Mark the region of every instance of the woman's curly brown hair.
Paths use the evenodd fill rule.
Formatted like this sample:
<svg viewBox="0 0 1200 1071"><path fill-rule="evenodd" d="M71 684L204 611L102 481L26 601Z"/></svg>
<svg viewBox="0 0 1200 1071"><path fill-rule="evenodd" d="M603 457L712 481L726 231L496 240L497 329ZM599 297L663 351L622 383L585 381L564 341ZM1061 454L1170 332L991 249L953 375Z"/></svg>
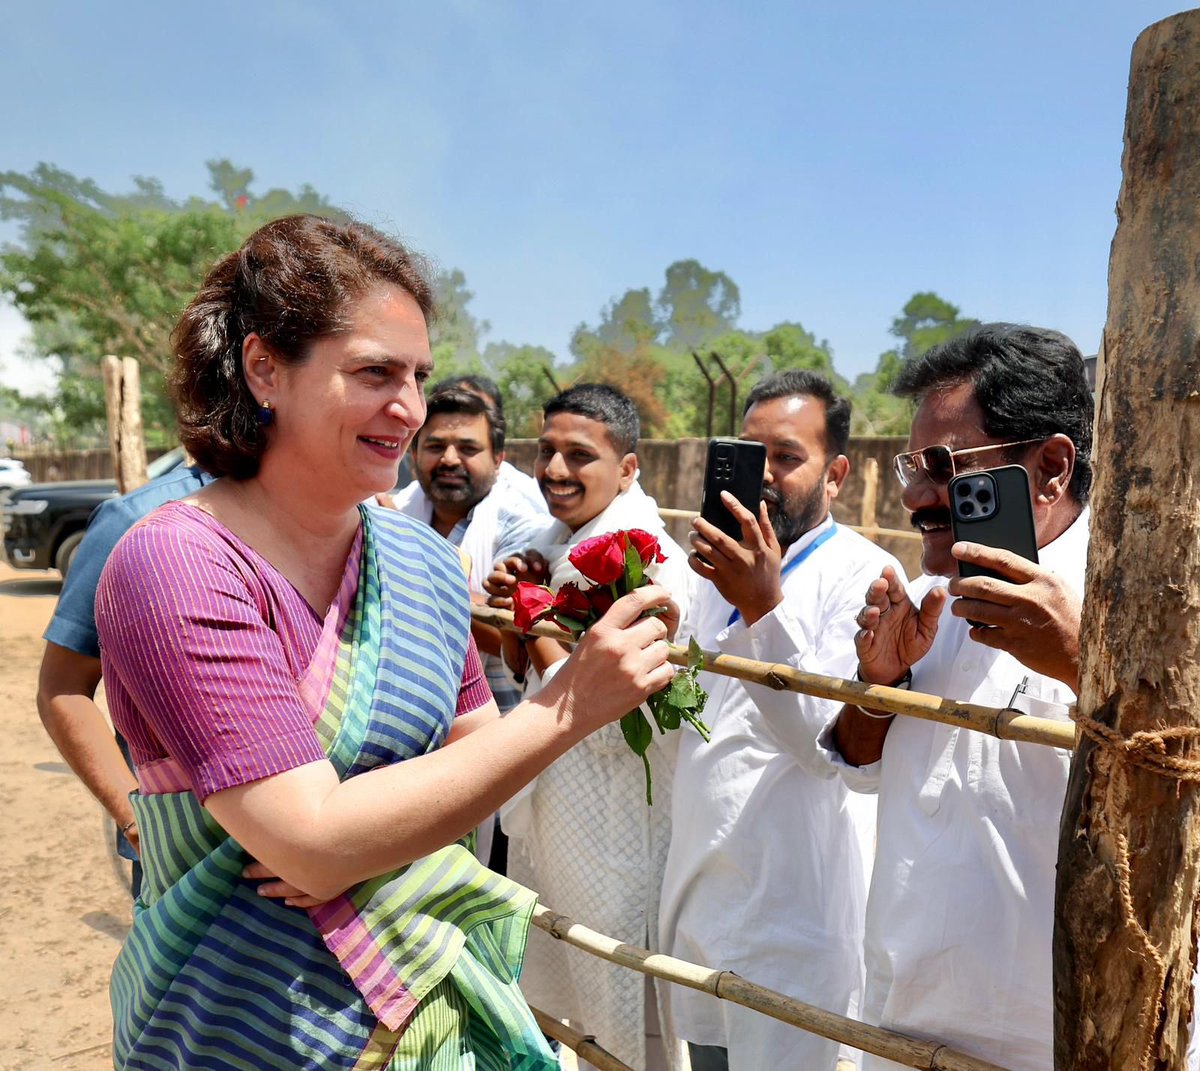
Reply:
<svg viewBox="0 0 1200 1071"><path fill-rule="evenodd" d="M337 222L317 216L297 215L277 219L255 231L239 250L217 261L174 329L171 340L177 361L168 381L178 416L181 442L198 464L213 476L246 479L256 475L271 432L258 420L258 405L245 380L242 365L243 342L253 332L287 365L306 361L312 342L350 330L350 309L364 294L380 284L396 285L414 298L429 323L434 315L434 298L426 263L398 242L358 222Z"/></svg>

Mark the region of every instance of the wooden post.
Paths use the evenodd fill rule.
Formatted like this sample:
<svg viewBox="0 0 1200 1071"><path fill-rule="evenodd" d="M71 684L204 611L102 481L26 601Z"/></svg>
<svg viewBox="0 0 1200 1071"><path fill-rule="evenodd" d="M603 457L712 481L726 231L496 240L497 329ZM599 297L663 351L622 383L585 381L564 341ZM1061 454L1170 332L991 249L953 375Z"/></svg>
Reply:
<svg viewBox="0 0 1200 1071"><path fill-rule="evenodd" d="M860 526L869 532L877 527L877 502L879 478L879 464L877 459L873 457L868 457L863 467L863 486L861 504L861 513ZM878 541L874 536L868 535L874 541Z"/></svg>
<svg viewBox="0 0 1200 1071"><path fill-rule="evenodd" d="M105 393L110 448L118 491L123 494L144 484L147 479L146 460L140 404L139 368L136 360L108 355L102 359L102 371Z"/></svg>
<svg viewBox="0 0 1200 1071"><path fill-rule="evenodd" d="M1118 224L1111 252L1089 566L1081 633L1080 744L1074 755L1060 833L1054 945L1055 1067L1060 1071L1183 1071L1191 1015L1197 895L1200 890L1200 809L1192 765L1200 756L1200 199L1200 10L1163 19L1140 34L1132 55Z"/></svg>

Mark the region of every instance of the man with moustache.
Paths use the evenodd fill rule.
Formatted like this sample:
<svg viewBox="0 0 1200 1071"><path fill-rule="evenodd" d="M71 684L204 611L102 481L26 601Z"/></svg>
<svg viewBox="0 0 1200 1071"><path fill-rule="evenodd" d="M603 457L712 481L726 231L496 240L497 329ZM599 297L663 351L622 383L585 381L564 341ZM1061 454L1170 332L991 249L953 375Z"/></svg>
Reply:
<svg viewBox="0 0 1200 1071"><path fill-rule="evenodd" d="M662 949L677 957L735 973L840 1014L855 1014L860 996L862 921L866 893L859 831L848 807L846 788L818 751L816 739L839 705L803 695L780 718L766 719L758 712L743 681L705 672L702 681L710 696L704 715L713 732L708 745L689 727L682 731L674 785L671 844L663 887L660 927ZM896 559L832 519L830 508L848 474L849 403L812 371L791 370L757 383L746 400L741 437L767 445L763 501L756 517L726 492L721 498L741 523L742 539L736 542L702 519L693 520L691 568L706 581L697 592L683 630L707 649L772 662L783 661L806 670L848 677L855 663L854 620L864 586L885 567L901 575ZM671 1031L688 1042L693 1071L750 1071L784 1067L834 1071L839 1044L682 987L664 986ZM867 852L874 814L865 820Z"/></svg>
<svg viewBox="0 0 1200 1071"><path fill-rule="evenodd" d="M554 763L502 810L502 826L510 838L509 876L538 891L546 903L618 939L640 947L656 944L658 891L669 838L671 771L677 734L655 735L647 755L653 776L654 807L646 807L643 765L631 752L615 724L591 735ZM544 527L511 532L500 541L514 551L495 567L486 585L494 605L508 607L518 579L547 581L552 588L582 580L567 556L581 540L620 530L641 529L655 536L667 561L647 568L651 578L667 587L680 610L686 607L690 578L683 550L667 535L654 500L639 487L636 448L641 423L632 400L606 385L580 383L547 402L534 470L554 522ZM530 1003L592 1035L608 1050L633 1067L655 1069L665 1066L652 985L632 971L599 961L538 931L531 931L521 985ZM530 689L550 678L570 650L551 637L526 640Z"/></svg>
<svg viewBox="0 0 1200 1071"><path fill-rule="evenodd" d="M905 364L893 390L918 403L906 453L895 459L904 504L923 537L923 578L908 589L891 569L869 584L855 639L860 679L965 701L1066 720L1077 683L1080 606L1087 547L1087 499L1091 481L1092 402L1081 355L1068 338L1052 330L988 323ZM878 842L866 918L864 1019L908 1034L935 1040L1017 1071L1040 1071L1053 1065L1051 951L1057 831L1068 776L1068 752L998 739L934 722L878 714L847 705L820 738L827 755L854 789L878 794ZM947 484L956 473L1005 464L1021 465L1028 474L1040 565L1001 551L952 540ZM755 687L754 696L770 721L785 716L790 705ZM961 560L989 566L1006 579L957 577ZM868 1055L863 1066L873 1071L900 1066Z"/></svg>

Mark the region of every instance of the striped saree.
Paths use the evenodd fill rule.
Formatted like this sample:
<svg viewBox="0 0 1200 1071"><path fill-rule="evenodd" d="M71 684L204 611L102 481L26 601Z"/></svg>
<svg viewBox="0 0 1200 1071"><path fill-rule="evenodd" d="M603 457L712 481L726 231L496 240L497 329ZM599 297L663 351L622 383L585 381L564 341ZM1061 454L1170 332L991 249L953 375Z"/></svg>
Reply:
<svg viewBox="0 0 1200 1071"><path fill-rule="evenodd" d="M323 906L306 912L257 895L255 884L240 877L248 856L218 825L190 792L146 789L132 798L147 876L132 931L115 964L112 983L115 1067L122 1071L141 1069L396 1069L531 1071L556 1066L517 986L534 894L481 866L463 846L454 844L399 871L364 882ZM454 550L429 529L396 515L364 509L362 550L357 570L343 585L339 613L331 613L300 689L323 747L342 778L359 775L439 747L450 730L467 644L469 619L463 575Z"/></svg>

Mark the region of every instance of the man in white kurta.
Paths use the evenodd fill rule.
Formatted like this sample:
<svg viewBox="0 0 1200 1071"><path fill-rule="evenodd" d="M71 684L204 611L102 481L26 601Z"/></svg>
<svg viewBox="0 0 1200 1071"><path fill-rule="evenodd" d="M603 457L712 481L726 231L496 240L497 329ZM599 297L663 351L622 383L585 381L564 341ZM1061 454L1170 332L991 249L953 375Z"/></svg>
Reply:
<svg viewBox="0 0 1200 1071"><path fill-rule="evenodd" d="M786 717L771 721L760 715L740 680L705 672L701 681L710 694L704 715L713 735L706 745L690 727L682 733L675 778L671 845L664 882L660 924L663 950L686 960L725 970L840 1014L855 1013L859 997L865 888L862 849L871 852L873 807L862 839L847 801L847 789L817 750L816 737L840 706L829 701L797 696ZM853 673L855 621L865 587L885 566L900 569L893 557L831 518L828 507L849 470L844 453L850 407L813 373L790 372L763 381L751 392L741 436L767 445L768 473L765 491L771 521L761 524L743 510L745 574L721 551L717 530L698 521L695 566L702 577L685 629L707 649L839 676ZM690 989L665 985L669 1028L690 1045L694 1064L752 1071L769 1067L831 1071L837 1059L837 1043ZM778 587L763 603L754 591L762 572L773 573Z"/></svg>
<svg viewBox="0 0 1200 1071"><path fill-rule="evenodd" d="M669 837L671 782L677 734L654 735L648 756L653 779L654 807L647 807L643 766L614 723L593 734L557 760L501 809L502 827L510 839L509 875L538 892L544 904L608 935L642 948L656 943L658 897ZM500 534L500 553L546 563L546 580L553 589L582 579L568 558L571 548L588 538L620 530L641 529L655 536L667 561L648 567L648 575L668 588L681 612L685 611L692 580L683 550L666 534L655 500L643 491L637 479L637 413L630 400L611 388L585 384L570 389L548 402L535 469L554 520L548 525L524 525ZM662 1068L670 1058L659 1038L653 988L641 975L591 956L531 929L521 984L531 1004L596 1036L598 1043L635 1068ZM533 691L556 671L568 653L556 640L530 640L526 688ZM488 588L501 606L515 577L512 557L489 578Z"/></svg>
<svg viewBox="0 0 1200 1071"><path fill-rule="evenodd" d="M1090 480L1091 404L1081 357L1071 342L1057 332L993 323L933 350L902 369L896 389L919 400L907 453L896 458L905 503L923 537L922 568L933 577L907 592L894 576L873 581L857 619L859 672L864 680L900 684L909 670L918 691L1065 720L1078 672L1078 631L1088 526L1085 503ZM867 912L865 1017L873 1023L941 1042L1016 1071L1043 1071L1053 1066L1051 948L1057 832L1067 779L1068 754L1045 746L1004 741L939 723L868 714L846 706L821 740L851 786L879 793L878 847ZM1040 563L952 539L947 480L956 472L1004 463L1021 465L1028 476ZM1005 579L957 577L960 559L988 566ZM770 718L784 715L772 697L755 688L761 710ZM873 1070L900 1066L868 1057L863 1066Z"/></svg>

